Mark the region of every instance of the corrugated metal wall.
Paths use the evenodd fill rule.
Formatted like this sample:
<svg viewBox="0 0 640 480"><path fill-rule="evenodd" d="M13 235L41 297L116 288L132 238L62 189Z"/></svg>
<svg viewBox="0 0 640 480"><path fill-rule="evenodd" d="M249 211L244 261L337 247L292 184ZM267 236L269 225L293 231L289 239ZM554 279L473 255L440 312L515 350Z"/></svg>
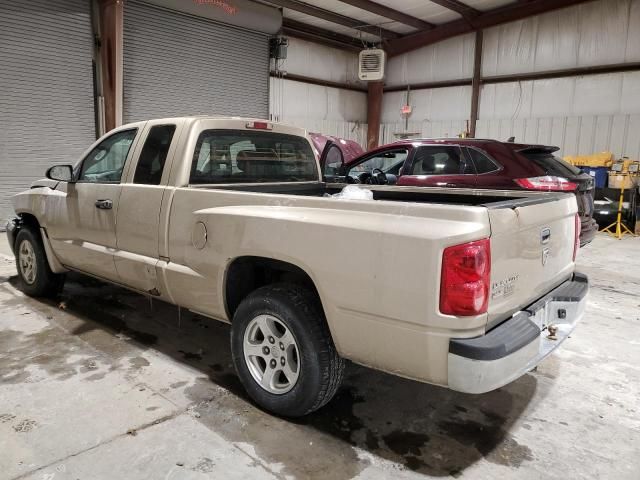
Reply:
<svg viewBox="0 0 640 480"><path fill-rule="evenodd" d="M305 128L309 131L327 134L356 141L362 145L366 144L366 128L367 106L366 93L357 91L321 86L278 78L271 78L270 99L270 114L272 119ZM332 48L293 38L289 38L288 59L279 62L279 68L287 72L324 80L364 86L357 78L357 54Z"/></svg>
<svg viewBox="0 0 640 480"><path fill-rule="evenodd" d="M640 72L484 85L482 86L477 136L504 139L514 135L518 141L548 143L560 146L562 154L586 154L609 149L618 157L625 155L640 159L639 121L640 111ZM484 35L483 60L483 76L524 73L640 61L640 0L599 0L487 29ZM472 73L474 40L471 34L447 40L391 59L388 65L387 85L470 78ZM413 129L431 137L431 132L446 136L456 135L465 129L465 121L469 118L471 87L411 91L410 102L414 108L410 121ZM381 141L390 141L389 131L405 131L399 113L405 95L402 91L384 94Z"/></svg>
<svg viewBox="0 0 640 480"><path fill-rule="evenodd" d="M55 163L75 163L81 154L95 139L92 63L93 41L90 18L89 2L84 0L31 0L27 2L17 2L13 0L0 0L0 220L4 227L4 221L12 212L10 196L29 187L33 181L43 177L46 169Z"/></svg>
<svg viewBox="0 0 640 480"><path fill-rule="evenodd" d="M160 117L204 114L245 116L266 118L269 110L269 72L268 35L228 26L208 20L129 0L125 4L124 23L124 121L128 122Z"/></svg>

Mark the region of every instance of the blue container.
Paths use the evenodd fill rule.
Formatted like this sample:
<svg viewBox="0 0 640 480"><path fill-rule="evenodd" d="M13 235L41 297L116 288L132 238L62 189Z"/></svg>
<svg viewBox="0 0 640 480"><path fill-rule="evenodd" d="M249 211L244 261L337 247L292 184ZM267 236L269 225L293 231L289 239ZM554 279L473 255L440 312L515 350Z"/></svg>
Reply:
<svg viewBox="0 0 640 480"><path fill-rule="evenodd" d="M581 171L590 175L594 178L595 186L597 188L603 188L607 187L609 167L580 167Z"/></svg>

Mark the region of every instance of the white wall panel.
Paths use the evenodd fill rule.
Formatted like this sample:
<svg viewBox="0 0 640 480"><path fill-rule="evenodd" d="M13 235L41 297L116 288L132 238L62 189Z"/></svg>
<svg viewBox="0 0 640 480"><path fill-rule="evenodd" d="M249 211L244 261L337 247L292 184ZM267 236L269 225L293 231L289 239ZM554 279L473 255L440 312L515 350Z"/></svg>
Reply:
<svg viewBox="0 0 640 480"><path fill-rule="evenodd" d="M272 105L272 114L284 119L293 117L302 118L306 117L315 119L345 121L349 122L366 121L366 93L356 91L333 88L271 77Z"/></svg>
<svg viewBox="0 0 640 480"><path fill-rule="evenodd" d="M389 59L387 64L385 84L389 86L457 79L472 77L475 39L475 34L467 34L442 41Z"/></svg>
<svg viewBox="0 0 640 480"><path fill-rule="evenodd" d="M614 63L621 63L625 61L625 48L621 48L626 44L628 35L629 17L628 17L630 2L638 0L602 0L595 2L588 2L575 8L579 8L579 33L578 66L600 65Z"/></svg>
<svg viewBox="0 0 640 480"><path fill-rule="evenodd" d="M466 120L442 120L438 121L409 122L407 127L404 122L390 122L381 124L380 133L380 144L390 143L399 139L399 134L406 132L416 133L419 138L438 138L455 137L467 129Z"/></svg>
<svg viewBox="0 0 640 480"><path fill-rule="evenodd" d="M415 122L469 119L470 112L471 86L417 90L410 92L410 104L414 107L409 121ZM383 95L382 116L382 123L394 123L402 120L400 112L406 98L406 92L390 92Z"/></svg>
<svg viewBox="0 0 640 480"><path fill-rule="evenodd" d="M272 119L304 128L310 131L338 136L354 140L364 145L366 133L366 93L361 92L327 87L271 77L270 102ZM365 126L363 131L361 125Z"/></svg>
<svg viewBox="0 0 640 480"><path fill-rule="evenodd" d="M614 114L619 112L621 105L620 105L622 85L622 74L613 74L611 75L601 75L575 78L575 91L573 104L571 112L575 115Z"/></svg>
<svg viewBox="0 0 640 480"><path fill-rule="evenodd" d="M613 152L617 158L627 156L631 158L640 159L640 136L636 133L640 131L640 114L628 114L624 115L593 115L546 118L511 119L487 119L478 121L477 130L477 136L481 138L492 138L504 140L514 135L517 142L536 143L559 146L561 155L579 155L608 150Z"/></svg>
<svg viewBox="0 0 640 480"><path fill-rule="evenodd" d="M323 80L352 84L365 85L358 80L358 54L353 52L330 47L290 37L287 55L287 59L279 62L279 68L287 72Z"/></svg>
<svg viewBox="0 0 640 480"><path fill-rule="evenodd" d="M275 120L295 125L312 131L354 140L362 145L366 144L366 128L367 106L366 93L350 90L327 87L272 77L270 81L270 117ZM293 38L289 38L287 59L279 63L279 68L288 73L301 75L317 79L349 84L365 85L357 79L358 54Z"/></svg>
<svg viewBox="0 0 640 480"><path fill-rule="evenodd" d="M629 62L640 61L640 0L600 0L551 12L487 29L484 36L483 61L483 76L490 76Z"/></svg>
<svg viewBox="0 0 640 480"><path fill-rule="evenodd" d="M532 97L536 101L532 101L531 115L536 117L553 116L561 116L565 115L572 110L575 88L575 78L560 78L562 79L541 80L530 82L533 86Z"/></svg>
<svg viewBox="0 0 640 480"><path fill-rule="evenodd" d="M482 86L479 113L480 119L507 119L572 116L590 116L640 113L640 72L627 72L610 74L494 84Z"/></svg>

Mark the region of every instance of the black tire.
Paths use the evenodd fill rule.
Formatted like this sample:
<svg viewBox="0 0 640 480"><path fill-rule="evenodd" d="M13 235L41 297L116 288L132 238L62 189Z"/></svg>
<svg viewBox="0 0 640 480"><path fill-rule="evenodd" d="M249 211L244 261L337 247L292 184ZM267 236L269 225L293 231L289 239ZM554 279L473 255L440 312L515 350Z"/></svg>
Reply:
<svg viewBox="0 0 640 480"><path fill-rule="evenodd" d="M231 347L234 364L242 384L250 396L259 406L277 415L287 417L300 417L317 410L331 400L342 382L345 365L344 360L338 355L331 337L319 300L314 294L307 289L293 284L282 283L266 286L255 290L241 302L234 315L231 332ZM275 394L264 389L252 375L244 356L244 344L245 332L253 319L260 315L270 315L286 326L294 336L299 352L299 372L297 380L291 390L285 393Z"/></svg>
<svg viewBox="0 0 640 480"><path fill-rule="evenodd" d="M20 230L16 238L15 248L16 264L19 280L19 287L26 295L34 297L48 297L53 296L59 293L64 283L65 274L56 274L52 272L49 266L42 241L40 232L26 226ZM33 278L29 278L25 277L25 271L20 262L26 257L20 249L26 241L33 251L34 257L33 263L35 267L35 272Z"/></svg>

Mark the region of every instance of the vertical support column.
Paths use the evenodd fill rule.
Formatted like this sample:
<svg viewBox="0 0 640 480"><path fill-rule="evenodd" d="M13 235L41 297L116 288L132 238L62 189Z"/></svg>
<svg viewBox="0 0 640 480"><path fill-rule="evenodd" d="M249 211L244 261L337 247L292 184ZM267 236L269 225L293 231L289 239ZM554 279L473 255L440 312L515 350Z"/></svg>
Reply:
<svg viewBox="0 0 640 480"><path fill-rule="evenodd" d="M475 138L476 134L476 126L478 118L480 91L481 81L482 59L483 37L483 30L477 30L475 38L474 67L473 73L471 105L469 133L471 138Z"/></svg>
<svg viewBox="0 0 640 480"><path fill-rule="evenodd" d="M102 86L102 90L104 98L105 120L105 130L108 131L122 124L123 82L123 21L124 9L123 0L99 0L100 26L100 51Z"/></svg>
<svg viewBox="0 0 640 480"><path fill-rule="evenodd" d="M377 82L368 82L367 109L367 121L368 125L367 132L367 142L366 149L369 150L378 146L379 142L379 136L381 117L383 90L384 82L381 81Z"/></svg>

